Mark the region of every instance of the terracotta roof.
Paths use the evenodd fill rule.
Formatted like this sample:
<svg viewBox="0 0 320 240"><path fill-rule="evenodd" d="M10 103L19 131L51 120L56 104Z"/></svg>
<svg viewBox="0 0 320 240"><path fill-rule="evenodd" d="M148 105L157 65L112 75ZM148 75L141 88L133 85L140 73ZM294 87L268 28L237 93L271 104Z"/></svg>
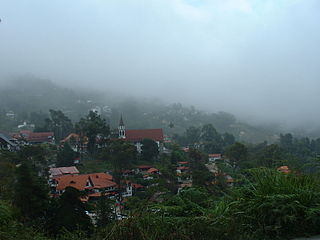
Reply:
<svg viewBox="0 0 320 240"><path fill-rule="evenodd" d="M26 140L29 142L51 142L53 140L54 134L53 132L32 132L27 135L26 136Z"/></svg>
<svg viewBox="0 0 320 240"><path fill-rule="evenodd" d="M150 168L150 170L149 168L147 172L150 173L155 173L159 171L158 169L154 168Z"/></svg>
<svg viewBox="0 0 320 240"><path fill-rule="evenodd" d="M209 158L221 158L222 154L208 154Z"/></svg>
<svg viewBox="0 0 320 240"><path fill-rule="evenodd" d="M104 173L95 173L93 174L88 174L90 178L91 182L92 181L94 189L95 188L103 188L112 187L116 186L116 183L112 182L112 176L108 174Z"/></svg>
<svg viewBox="0 0 320 240"><path fill-rule="evenodd" d="M163 131L162 129L144 129L140 130L126 130L126 140L131 141L141 141L144 139L150 139L156 141L162 141L164 140Z"/></svg>
<svg viewBox="0 0 320 240"><path fill-rule="evenodd" d="M149 169L153 167L149 165L148 165L140 165L136 167L139 169Z"/></svg>
<svg viewBox="0 0 320 240"><path fill-rule="evenodd" d="M144 188L144 186L140 184L134 183L131 184L134 189L138 189L141 188L139 189Z"/></svg>
<svg viewBox="0 0 320 240"><path fill-rule="evenodd" d="M97 193L88 194L88 197L101 197L102 193L101 192L97 192Z"/></svg>
<svg viewBox="0 0 320 240"><path fill-rule="evenodd" d="M53 177L66 174L79 174L79 173L78 169L74 166L70 166L72 167L67 167L51 168L50 167L49 172Z"/></svg>
<svg viewBox="0 0 320 240"><path fill-rule="evenodd" d="M182 188L187 187L192 187L192 183L183 183L185 184L180 184L181 189Z"/></svg>
<svg viewBox="0 0 320 240"><path fill-rule="evenodd" d="M72 133L67 136L67 137L60 141L63 142L67 142L71 140L72 139L76 140L74 141L79 141L80 139L79 135L75 133Z"/></svg>
<svg viewBox="0 0 320 240"><path fill-rule="evenodd" d="M279 166L281 167L277 168L277 170L283 173L290 173L290 170L288 166Z"/></svg>
<svg viewBox="0 0 320 240"><path fill-rule="evenodd" d="M182 162L178 162L178 164L185 165L185 164L189 164L189 162L187 161L180 161Z"/></svg>
<svg viewBox="0 0 320 240"><path fill-rule="evenodd" d="M63 190L67 187L73 187L81 191L85 190L87 182L89 181L88 176L88 175L84 174L86 175L65 175L58 177L54 178L57 182L58 183L56 189L59 190Z"/></svg>
<svg viewBox="0 0 320 240"><path fill-rule="evenodd" d="M108 174L104 173L94 173L92 174L70 175L63 175L59 177L53 178L58 182L57 186L57 190L64 190L67 186L73 187L81 191L85 190L86 189L98 189L102 188L113 187L117 185L112 180L112 176ZM88 181L90 183L91 187L87 187L87 186Z"/></svg>

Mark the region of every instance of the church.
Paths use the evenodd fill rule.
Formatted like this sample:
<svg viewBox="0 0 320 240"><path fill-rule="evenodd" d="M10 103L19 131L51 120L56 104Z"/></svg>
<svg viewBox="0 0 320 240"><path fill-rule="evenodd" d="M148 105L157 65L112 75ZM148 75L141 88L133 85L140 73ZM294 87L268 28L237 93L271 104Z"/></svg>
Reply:
<svg viewBox="0 0 320 240"><path fill-rule="evenodd" d="M122 116L121 116L118 128L119 139L123 139L126 141L133 143L136 147L138 152L142 151L141 146L142 148L142 140L146 139L150 139L156 142L159 148L160 153L162 151L164 138L163 131L161 128L155 129L150 129L130 130L126 130L123 120Z"/></svg>

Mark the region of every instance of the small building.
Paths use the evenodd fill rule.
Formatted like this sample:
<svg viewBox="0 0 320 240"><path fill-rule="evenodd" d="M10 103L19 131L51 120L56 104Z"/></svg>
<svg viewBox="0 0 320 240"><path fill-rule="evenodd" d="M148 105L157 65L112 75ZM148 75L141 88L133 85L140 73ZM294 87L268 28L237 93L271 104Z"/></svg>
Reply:
<svg viewBox="0 0 320 240"><path fill-rule="evenodd" d="M149 174L159 174L160 173L158 169L151 167L153 168L148 169L147 172Z"/></svg>
<svg viewBox="0 0 320 240"><path fill-rule="evenodd" d="M29 130L22 130L18 133L13 134L13 137L17 138L17 140L22 141L24 141L29 144L54 144L55 142L54 133L52 132L33 132Z"/></svg>
<svg viewBox="0 0 320 240"><path fill-rule="evenodd" d="M288 166L281 166L277 168L278 171L283 173L287 174L291 172Z"/></svg>
<svg viewBox="0 0 320 240"><path fill-rule="evenodd" d="M137 173L147 173L148 170L152 168L152 166L148 165L139 165L138 167L137 165L136 172Z"/></svg>
<svg viewBox="0 0 320 240"><path fill-rule="evenodd" d="M9 150L9 151L13 151L17 150L18 146L15 142L15 139L11 137L4 134L0 133L0 149Z"/></svg>
<svg viewBox="0 0 320 240"><path fill-rule="evenodd" d="M222 158L222 154L208 154L208 156L209 162L213 163L217 161L217 160L221 160Z"/></svg>
<svg viewBox="0 0 320 240"><path fill-rule="evenodd" d="M178 163L178 167L183 167L184 165L184 167L189 165L189 162L187 161L181 161L179 162Z"/></svg>

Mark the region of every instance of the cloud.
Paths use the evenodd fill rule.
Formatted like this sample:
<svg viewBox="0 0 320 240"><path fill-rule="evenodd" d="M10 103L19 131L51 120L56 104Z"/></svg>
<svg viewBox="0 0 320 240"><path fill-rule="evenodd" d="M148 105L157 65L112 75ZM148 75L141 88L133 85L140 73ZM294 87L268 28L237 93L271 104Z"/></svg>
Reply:
<svg viewBox="0 0 320 240"><path fill-rule="evenodd" d="M224 2L223 0L226 9L237 10L243 12L248 13L252 12L253 9L251 3L250 4L249 0L225 0Z"/></svg>
<svg viewBox="0 0 320 240"><path fill-rule="evenodd" d="M183 0L174 0L173 2L175 10L176 10L177 14L178 14L184 18L195 21L205 22L209 21L210 18L209 13L210 12L206 11L206 8L202 6L195 6L189 2L187 2Z"/></svg>

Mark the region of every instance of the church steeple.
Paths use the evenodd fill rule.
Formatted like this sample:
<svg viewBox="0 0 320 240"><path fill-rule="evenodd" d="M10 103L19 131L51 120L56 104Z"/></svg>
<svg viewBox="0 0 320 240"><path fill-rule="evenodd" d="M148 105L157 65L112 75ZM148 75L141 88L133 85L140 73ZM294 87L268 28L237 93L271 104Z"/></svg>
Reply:
<svg viewBox="0 0 320 240"><path fill-rule="evenodd" d="M123 121L122 114L121 115L118 128L119 136L120 139L124 139L126 138L125 131L125 126Z"/></svg>

